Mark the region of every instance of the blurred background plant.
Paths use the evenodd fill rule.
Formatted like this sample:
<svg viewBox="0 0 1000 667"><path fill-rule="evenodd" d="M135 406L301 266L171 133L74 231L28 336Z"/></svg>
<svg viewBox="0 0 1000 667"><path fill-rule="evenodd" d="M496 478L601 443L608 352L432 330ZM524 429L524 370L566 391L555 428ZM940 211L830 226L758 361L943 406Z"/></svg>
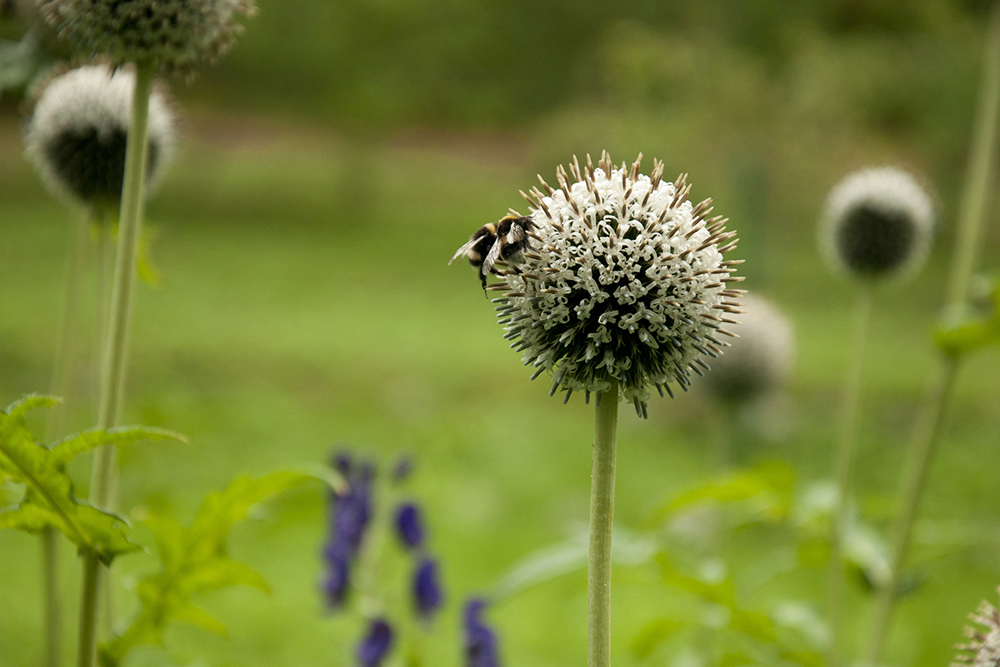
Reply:
<svg viewBox="0 0 1000 667"><path fill-rule="evenodd" d="M830 460L851 324L851 290L824 273L814 228L828 190L847 172L874 164L896 164L925 177L939 197L940 227L927 269L910 284L892 287L872 326L856 461L854 531L844 540L851 576L846 589L845 654L859 655L871 621L871 587L887 581L886 530L897 509L892 496L934 349L930 337L942 298L970 138L989 3L985 0L834 0L682 3L456 2L428 6L392 0L260 0L258 17L227 57L188 86L173 85L182 133L180 153L147 214L158 232L151 245L163 281L137 290L127 421L175 428L193 441L188 447L121 447L123 506L192 516L204 495L244 470L258 473L294 460L323 460L329 439L366 443L383 459L401 447L417 454L424 471L410 483L435 527L434 551L448 556L441 583L446 591L477 590L532 553L572 540L586 519L588 415L585 405L557 406L511 360L470 269L445 266L451 252L481 224L498 219L552 165L591 151L662 158L667 174L690 173L696 201L710 194L740 233L745 287L768 295L795 327L799 351L782 410L754 418L769 428L734 428L735 471L717 476L715 407L703 393L650 403L647 424L625 414L621 424L616 515L623 552L615 577L613 639L617 664L726 664L810 660L824 651L823 596L832 493ZM894 664L946 665L966 616L1000 581L1000 490L995 483L1000 361L987 351L962 369L931 475L885 658ZM130 665L350 665L367 625L359 618L325 619L315 580L321 570L322 508L303 494L289 494L257 514L254 530L233 529L230 547L271 582L271 600L252 591L205 597L204 607L230 629L229 639L182 627L165 628L168 652L135 649ZM66 212L49 198L21 154L21 95L59 49L12 14L7 0L0 21L0 315L0 405L46 385L59 317ZM526 667L582 662L585 651L585 577L564 563L566 573L493 602L489 620L502 632L504 660ZM38 567L29 538L1 532L0 655L5 665L37 665L41 654ZM995 291L986 278L965 324L938 331L942 345L977 345L996 336ZM459 664L460 597L448 596L424 650L434 664ZM727 506L723 547L698 531L703 504ZM995 206L980 246L984 268L1000 263ZM124 587L149 574L147 556L118 563ZM661 515L660 507L694 488L711 498ZM93 380L81 356L71 378L80 396ZM90 424L90 407L80 404L66 414L71 429ZM71 553L61 560L67 581L77 570ZM87 468L72 463L67 471L83 485ZM80 317L92 318L97 305L84 296Z"/></svg>

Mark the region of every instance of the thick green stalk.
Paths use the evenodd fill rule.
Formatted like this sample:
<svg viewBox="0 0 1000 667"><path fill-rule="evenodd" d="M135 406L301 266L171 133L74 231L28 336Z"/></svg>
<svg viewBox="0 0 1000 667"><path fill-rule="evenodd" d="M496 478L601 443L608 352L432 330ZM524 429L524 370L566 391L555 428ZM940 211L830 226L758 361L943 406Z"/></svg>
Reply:
<svg viewBox="0 0 1000 667"><path fill-rule="evenodd" d="M91 212L76 217L73 227L69 246L63 311L54 359L50 394L64 398L65 403L54 405L48 412L45 434L45 442L50 443L65 434L66 402L69 402L76 348L79 306L85 265ZM44 624L46 640L45 667L59 667L61 652L62 610L58 573L58 560L59 534L54 528L46 528L42 534L43 571L45 595L44 600Z"/></svg>
<svg viewBox="0 0 1000 667"><path fill-rule="evenodd" d="M852 470L855 457L863 380L863 372L867 343L869 336L873 296L871 287L866 285L857 294L851 358L842 405L840 433L836 457L836 473L837 497L831 525L828 582L828 609L831 632L830 665L835 667L841 663L842 643L842 609L845 584L844 560L843 551L848 522Z"/></svg>
<svg viewBox="0 0 1000 667"><path fill-rule="evenodd" d="M996 177L997 122L1000 111L1000 2L996 2L993 9L985 47L983 69L967 173L959 213L958 226L943 315L947 321L960 315L967 300L969 282L976 263L976 257L984 227L991 186ZM947 403L960 363L959 358L943 357L931 383L920 417L914 427L909 459L901 487L902 505L894 527L893 550L891 554L889 580L879 594L867 660L871 665L880 662L894 611L900 571L906 562L914 523L919 509L929 468L935 452Z"/></svg>
<svg viewBox="0 0 1000 667"><path fill-rule="evenodd" d="M153 81L153 69L150 63L139 63L136 68L136 76L127 146L114 281L112 288L111 313L105 352L102 360L101 387L98 414L98 427L106 429L116 425L122 400L126 357L128 325L130 317L132 290L136 268L137 243L139 238L148 147L148 110ZM99 579L101 575L100 563L93 553L84 554L84 569L77 656L78 667L93 667L96 660ZM105 446L95 451L90 494L90 502L100 508L108 508L113 485L114 469L114 449L110 446Z"/></svg>
<svg viewBox="0 0 1000 667"><path fill-rule="evenodd" d="M613 382L612 387L599 395L596 416L590 506L590 526L588 572L588 667L610 667L610 597L612 557L611 553L615 473L616 439L618 404L618 382Z"/></svg>

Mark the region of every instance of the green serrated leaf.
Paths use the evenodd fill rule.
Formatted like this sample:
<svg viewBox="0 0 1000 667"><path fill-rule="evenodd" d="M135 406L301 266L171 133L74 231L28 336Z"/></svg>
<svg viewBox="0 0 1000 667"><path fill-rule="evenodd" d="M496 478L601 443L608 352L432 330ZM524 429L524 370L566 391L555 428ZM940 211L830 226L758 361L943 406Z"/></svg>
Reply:
<svg viewBox="0 0 1000 667"><path fill-rule="evenodd" d="M222 634L225 630L221 623L193 605L192 598L197 595L237 585L249 586L268 592L268 587L262 576L246 565L227 557L226 545L232 524L246 518L252 507L320 476L297 471L280 471L256 478L241 476L232 481L223 491L208 493L190 526L184 526L170 518L151 516L142 521L153 533L160 559L160 569L142 579L137 588L141 605L140 610L128 628L101 646L100 655L104 667L116 667L136 646L161 642L165 627L171 623L184 623ZM323 478L324 485L330 480Z"/></svg>
<svg viewBox="0 0 1000 667"><path fill-rule="evenodd" d="M72 481L65 471L65 465L73 455L87 449L86 443L114 443L118 435L93 431L84 435L67 438L63 449L57 454L36 441L25 425L25 414L34 408L51 406L58 401L52 397L32 395L17 401L0 414L0 476L6 481L24 485L25 491L18 505L4 512L1 526L35 533L47 527L58 529L82 551L95 554L103 563L110 563L116 556L138 549L126 537L127 524L121 517L96 509L74 497Z"/></svg>
<svg viewBox="0 0 1000 667"><path fill-rule="evenodd" d="M103 445L121 445L130 444L140 441L152 441L173 440L186 443L187 439L181 434L161 428L136 426L127 426L104 430L94 428L63 438L52 445L50 457L51 462L56 465L64 465L77 455Z"/></svg>

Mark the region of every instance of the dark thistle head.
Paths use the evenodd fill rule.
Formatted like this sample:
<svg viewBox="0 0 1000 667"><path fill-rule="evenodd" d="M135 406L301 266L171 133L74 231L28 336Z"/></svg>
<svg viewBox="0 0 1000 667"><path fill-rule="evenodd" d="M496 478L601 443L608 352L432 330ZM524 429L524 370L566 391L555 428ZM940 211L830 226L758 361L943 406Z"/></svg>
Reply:
<svg viewBox="0 0 1000 667"><path fill-rule="evenodd" d="M135 74L126 70L114 71L106 65L93 65L74 69L52 79L44 88L35 105L25 130L25 155L38 171L49 190L58 196L73 200L86 206L117 207L122 193L127 138ZM155 90L150 99L147 181L154 189L165 164L173 157L175 143L174 118L163 94Z"/></svg>
<svg viewBox="0 0 1000 667"><path fill-rule="evenodd" d="M484 623L482 615L487 603L483 598L474 598L467 602L464 612L464 633L465 667L499 667L498 639L495 632Z"/></svg>
<svg viewBox="0 0 1000 667"><path fill-rule="evenodd" d="M86 54L107 57L116 66L137 62L150 62L157 70L167 73L177 72L190 76L203 64L211 64L231 45L242 28L236 19L252 14L255 8L251 0L40 0L40 7L49 24L61 35Z"/></svg>
<svg viewBox="0 0 1000 667"><path fill-rule="evenodd" d="M416 549L422 546L425 532L419 507L412 503L400 504L396 511L395 518L396 533L402 544L409 549Z"/></svg>
<svg viewBox="0 0 1000 667"><path fill-rule="evenodd" d="M358 645L356 653L359 667L380 667L392 648L394 635L391 627L385 619L381 618L372 621L365 636Z"/></svg>
<svg viewBox="0 0 1000 667"><path fill-rule="evenodd" d="M640 415L645 416L649 389L655 387L662 396L674 382L686 391L691 382L691 373L704 375L704 356L717 357L725 344L717 336L731 334L721 326L733 322L729 313L738 313L740 291L728 286L742 279L730 275L736 262L725 262L723 254L735 247L734 233L725 231L725 218L711 217L711 199L694 205L686 199L690 189L683 175L673 184L662 180L662 163L656 162L650 177L639 173L640 162L616 167L606 152L596 167L588 160L584 168L574 161L568 174L561 166L556 173L558 189L541 182L545 191L534 189L526 196L531 206L529 244L518 263L502 273L502 281L492 288L505 291L496 301L499 320L526 364L536 369L532 378L547 372L553 376L552 392L563 389L567 400L573 391L604 393L617 383L621 396L632 401Z"/></svg>
<svg viewBox="0 0 1000 667"><path fill-rule="evenodd" d="M965 634L970 641L955 646L959 651L951 667L1000 667L1000 612L992 605L983 600L976 614L970 615L970 619L981 627L965 627Z"/></svg>
<svg viewBox="0 0 1000 667"><path fill-rule="evenodd" d="M413 579L413 591L415 607L419 615L424 618L430 618L443 603L443 593L439 578L438 565L435 560L425 557L418 565L415 571Z"/></svg>
<svg viewBox="0 0 1000 667"><path fill-rule="evenodd" d="M719 402L738 405L776 393L786 383L793 363L795 343L794 333L787 319L768 300L751 294L744 296L743 314L734 329L739 336L719 359L713 360L710 373L705 377L705 386Z"/></svg>
<svg viewBox="0 0 1000 667"><path fill-rule="evenodd" d="M891 278L912 276L923 266L930 252L934 229L934 214L932 202L924 190L909 173L891 167L858 171L844 178L831 192L821 227L821 245L831 265L838 271L852 278L864 281L879 281Z"/></svg>

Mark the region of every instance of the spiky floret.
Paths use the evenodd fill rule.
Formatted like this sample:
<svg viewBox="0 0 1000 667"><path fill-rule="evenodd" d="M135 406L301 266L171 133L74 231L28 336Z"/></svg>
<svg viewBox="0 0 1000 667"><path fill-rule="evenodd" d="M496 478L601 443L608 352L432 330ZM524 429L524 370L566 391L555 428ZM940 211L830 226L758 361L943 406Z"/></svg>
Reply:
<svg viewBox="0 0 1000 667"><path fill-rule="evenodd" d="M523 352L523 362L535 368L533 379L545 371L553 375L552 395L561 387L567 398L575 391L604 393L616 379L622 396L634 402L638 414L645 416L650 386L671 393L670 383L675 382L685 391L691 383L691 371L701 375L707 367L701 356L718 356L725 345L717 336L732 334L721 326L734 323L729 314L738 312L741 290L729 289L729 284L743 279L730 275L738 261L725 261L722 254L735 247L734 232L726 232L722 216L710 218L711 199L693 206L687 199L690 188L682 174L674 184L662 180L663 165L656 160L650 177L639 173L641 156L630 166L615 167L606 151L595 168L588 156L585 168L574 158L569 174L560 166L557 170L558 188L552 188L539 176L544 192L536 188L526 195L535 227L523 261L504 270L501 282L490 287L506 292L496 301L499 320L516 349Z"/></svg>
<svg viewBox="0 0 1000 667"><path fill-rule="evenodd" d="M255 8L252 0L39 0L47 21L65 38L90 55L104 55L117 66L132 62L151 62L160 72L190 75L202 64L214 62L232 43L243 27L237 22L237 17L251 15Z"/></svg>
<svg viewBox="0 0 1000 667"><path fill-rule="evenodd" d="M983 627L979 629L966 626L965 633L970 641L956 645L959 650L951 667L998 667L1000 663L1000 611L984 600L976 613L969 616L971 620Z"/></svg>
<svg viewBox="0 0 1000 667"><path fill-rule="evenodd" d="M739 336L722 357L712 362L712 371L706 376L706 386L717 399L726 403L741 404L777 391L787 380L793 363L795 344L794 333L789 322L769 300L749 293L743 299L743 314L735 331Z"/></svg>
<svg viewBox="0 0 1000 667"><path fill-rule="evenodd" d="M909 173L893 167L864 169L847 176L831 191L820 229L821 246L833 268L851 277L869 281L910 276L923 266L930 251L934 229L934 209L930 197Z"/></svg>
<svg viewBox="0 0 1000 667"><path fill-rule="evenodd" d="M25 155L36 168L47 186L56 195L78 201L85 205L116 206L121 198L128 127L135 77L131 71L120 69L116 71L105 65L90 65L71 70L52 79L41 93L25 130ZM173 115L163 93L155 90L150 99L149 122L148 182L154 188L164 165L174 154L175 136Z"/></svg>

